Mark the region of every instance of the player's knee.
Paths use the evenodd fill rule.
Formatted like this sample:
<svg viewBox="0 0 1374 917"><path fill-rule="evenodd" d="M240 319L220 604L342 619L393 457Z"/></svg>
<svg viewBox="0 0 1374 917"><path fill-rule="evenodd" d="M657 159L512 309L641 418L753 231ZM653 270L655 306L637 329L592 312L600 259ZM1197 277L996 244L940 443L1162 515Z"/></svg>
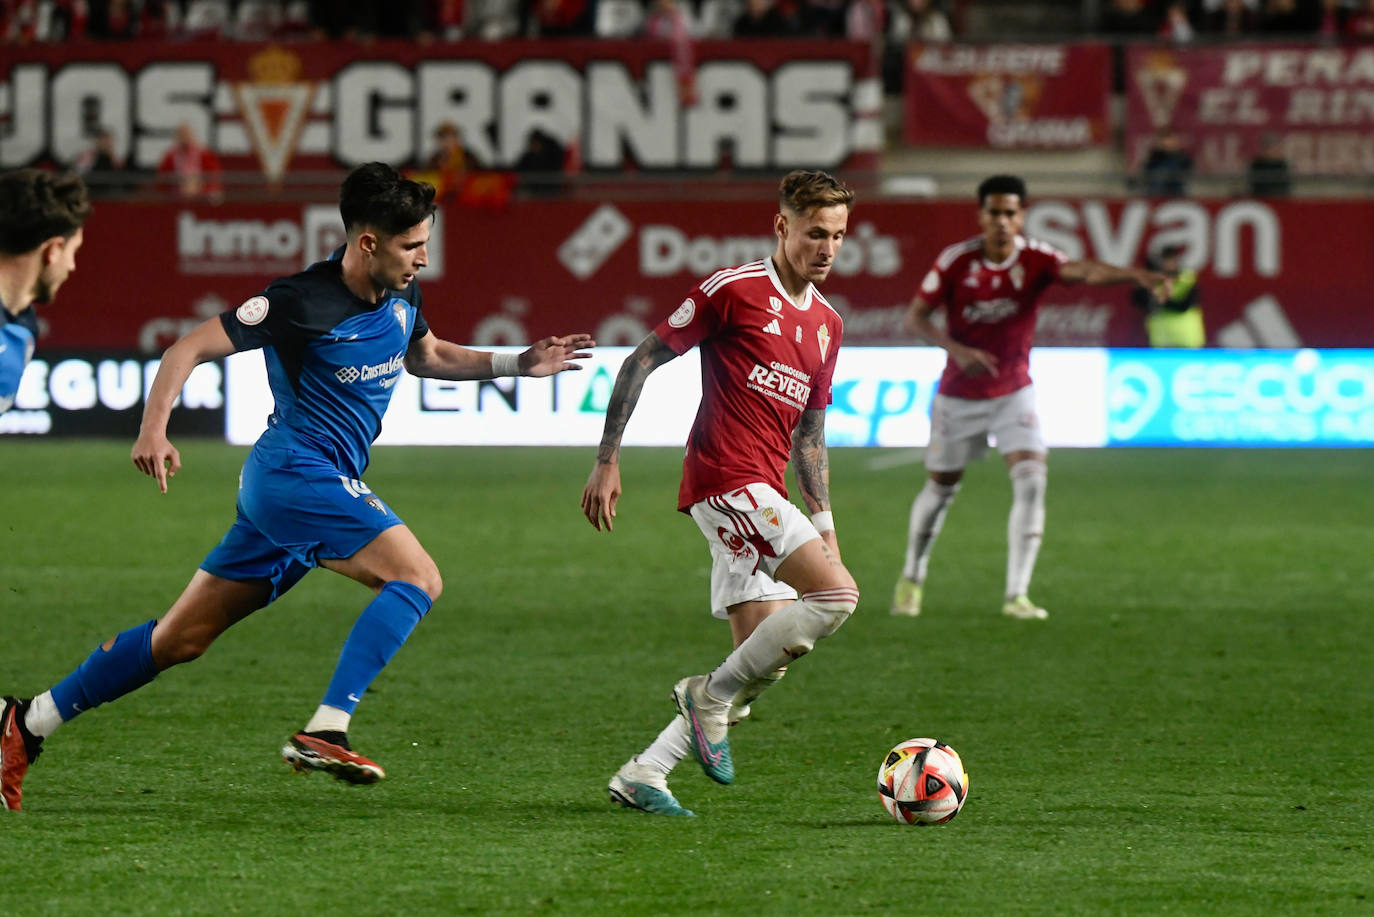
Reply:
<svg viewBox="0 0 1374 917"><path fill-rule="evenodd" d="M957 488L961 482L963 474L962 470L956 471L932 471L928 472L928 482L942 488Z"/></svg>
<svg viewBox="0 0 1374 917"><path fill-rule="evenodd" d="M857 608L859 597L859 590L851 579L848 584L809 592L802 596L803 600L820 618L820 630L817 635L818 639L830 636L850 617Z"/></svg>
<svg viewBox="0 0 1374 917"><path fill-rule="evenodd" d="M1014 497L1031 501L1043 499L1047 484L1047 465L1043 462L1032 458L1018 462L1009 469L1009 475L1012 481Z"/></svg>
<svg viewBox="0 0 1374 917"><path fill-rule="evenodd" d="M416 570L409 576L403 578L427 594L432 602L437 601L443 590L443 583L441 575L436 565L431 563Z"/></svg>
<svg viewBox="0 0 1374 917"><path fill-rule="evenodd" d="M172 629L160 622L154 629L151 648L155 666L160 671L173 666L193 661L204 655L216 636L205 631L180 629Z"/></svg>

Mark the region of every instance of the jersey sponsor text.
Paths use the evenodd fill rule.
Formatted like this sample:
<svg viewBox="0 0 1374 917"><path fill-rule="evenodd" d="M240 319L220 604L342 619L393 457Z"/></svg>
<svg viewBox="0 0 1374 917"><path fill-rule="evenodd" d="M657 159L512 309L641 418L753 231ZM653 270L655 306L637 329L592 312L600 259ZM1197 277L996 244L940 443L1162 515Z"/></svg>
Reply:
<svg viewBox="0 0 1374 917"><path fill-rule="evenodd" d="M811 393L810 376L787 365L775 362L771 365L771 369L755 364L748 374L747 383L749 388L782 401L799 410L804 410Z"/></svg>

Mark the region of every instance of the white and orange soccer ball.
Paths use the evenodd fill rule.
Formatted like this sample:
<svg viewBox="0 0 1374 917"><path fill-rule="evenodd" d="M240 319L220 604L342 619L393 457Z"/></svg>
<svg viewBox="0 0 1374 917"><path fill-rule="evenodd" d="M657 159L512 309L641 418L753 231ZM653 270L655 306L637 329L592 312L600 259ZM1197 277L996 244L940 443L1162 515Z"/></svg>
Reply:
<svg viewBox="0 0 1374 917"><path fill-rule="evenodd" d="M877 784L881 802L888 813L904 824L927 825L945 824L959 813L967 799L969 780L960 756L949 746L932 738L913 738L900 743L887 754L879 770Z"/></svg>

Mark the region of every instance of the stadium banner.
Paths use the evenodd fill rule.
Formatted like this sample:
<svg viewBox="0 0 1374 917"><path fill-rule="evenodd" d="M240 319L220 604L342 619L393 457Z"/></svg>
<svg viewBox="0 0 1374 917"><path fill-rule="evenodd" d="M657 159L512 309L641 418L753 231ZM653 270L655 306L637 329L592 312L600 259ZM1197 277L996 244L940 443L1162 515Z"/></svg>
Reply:
<svg viewBox="0 0 1374 917"><path fill-rule="evenodd" d="M0 435L63 436L105 436L126 438L131 442L137 437L145 401L160 361L132 352L76 352L44 349L26 366L12 409L0 416ZM195 367L185 385L168 427L172 435L221 435L226 425L224 371L222 363L212 362Z"/></svg>
<svg viewBox="0 0 1374 917"><path fill-rule="evenodd" d="M1294 174L1342 174L1366 176L1374 172L1374 46L1357 44L1339 45L1225 44L1187 49L1134 43L1127 48L1127 160L1135 170L1144 162L1156 130L1172 126L1193 156L1195 172L1209 174L1243 174L1251 158L1258 153L1266 134L1275 136Z"/></svg>
<svg viewBox="0 0 1374 917"><path fill-rule="evenodd" d="M538 130L577 150L586 169L648 172L693 170L874 167L883 141L880 82L868 43L847 41L697 42L690 91L680 87L668 42L526 41L432 43L339 41L303 44L121 42L7 46L0 60L0 168L74 161L102 127L112 131L116 150L136 169L155 170L180 125L187 124L222 158L226 169L259 170L275 182L290 169L336 169L379 159L396 165L424 162L435 148L435 129L448 121L458 128L471 159L486 169L510 169Z"/></svg>
<svg viewBox="0 0 1374 917"><path fill-rule="evenodd" d="M911 145L1016 149L1074 149L1105 145L1110 142L1111 47L1104 43L987 45L914 44L909 52L904 84L905 140Z"/></svg>
<svg viewBox="0 0 1374 917"><path fill-rule="evenodd" d="M1109 351L1103 388L1108 409L1105 444L1144 446L1301 446L1366 447L1374 445L1374 350L1326 350L1209 352L1207 351Z"/></svg>
<svg viewBox="0 0 1374 917"><path fill-rule="evenodd" d="M771 224L775 201L697 200L666 202L513 201L501 211L447 205L432 230L428 267L420 273L425 315L439 337L479 345L524 344L550 334L587 330L603 345L635 345L703 279L719 268L770 255L776 244ZM1374 281L1374 225L1369 202L1338 201L1032 199L1026 232L1060 248L1071 258L1092 258L1118 265L1141 263L1147 252L1167 243L1184 246L1186 264L1196 267L1209 342L1226 347L1374 347L1374 310L1366 308ZM267 283L327 256L344 238L336 207L322 204L153 204L101 201L86 226L86 243L56 305L38 310L44 325L38 350L118 348L158 354L194 325L259 293ZM824 295L844 317L847 345L902 345L916 343L902 322L915 287L943 248L978 232L971 188L968 201L858 201ZM1126 288L1054 285L1043 295L1035 340L1042 346L1145 346L1142 317Z"/></svg>
<svg viewBox="0 0 1374 917"><path fill-rule="evenodd" d="M1032 369L1044 435L1052 447L1153 446L1374 446L1374 350L1205 351L1158 351L1142 349L1056 348L1032 351ZM600 442L608 400L618 368L633 348L600 346L584 370L542 379L509 378L480 382L449 382L400 376L378 443L434 445L573 445L593 448ZM827 418L827 441L833 446L921 447L929 443L930 408L945 361L943 352L931 347L846 348L841 348ZM659 368L645 385L622 442L628 446L684 446L700 397L700 364L695 349ZM260 354L244 353L231 356L226 364L226 439L235 444L250 444L262 433L273 405Z"/></svg>

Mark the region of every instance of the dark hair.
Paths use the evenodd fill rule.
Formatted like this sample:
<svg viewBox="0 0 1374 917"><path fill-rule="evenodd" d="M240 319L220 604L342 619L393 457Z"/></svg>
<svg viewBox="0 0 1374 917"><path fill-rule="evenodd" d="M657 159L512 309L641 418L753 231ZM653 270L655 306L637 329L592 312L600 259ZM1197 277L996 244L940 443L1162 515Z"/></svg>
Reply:
<svg viewBox="0 0 1374 917"><path fill-rule="evenodd" d="M993 175L982 181L978 187L978 202L981 207L986 201L987 197L991 195L1014 194L1018 196L1022 207L1027 204L1027 188L1024 180L1017 176L1011 175Z"/></svg>
<svg viewBox="0 0 1374 917"><path fill-rule="evenodd" d="M346 231L351 233L355 226L366 226L388 235L399 234L432 217L435 212L435 188L430 184L406 179L390 166L380 162L370 162L355 168L345 179L340 190L340 211Z"/></svg>
<svg viewBox="0 0 1374 917"><path fill-rule="evenodd" d="M69 238L80 229L92 210L85 185L80 176L72 174L57 174L30 168L0 174L0 252L10 255L24 254L33 250L48 239L60 236Z"/></svg>
<svg viewBox="0 0 1374 917"><path fill-rule="evenodd" d="M778 190L780 207L797 214L805 214L816 208L842 205L851 208L855 193L837 179L825 172L796 170L783 177Z"/></svg>

